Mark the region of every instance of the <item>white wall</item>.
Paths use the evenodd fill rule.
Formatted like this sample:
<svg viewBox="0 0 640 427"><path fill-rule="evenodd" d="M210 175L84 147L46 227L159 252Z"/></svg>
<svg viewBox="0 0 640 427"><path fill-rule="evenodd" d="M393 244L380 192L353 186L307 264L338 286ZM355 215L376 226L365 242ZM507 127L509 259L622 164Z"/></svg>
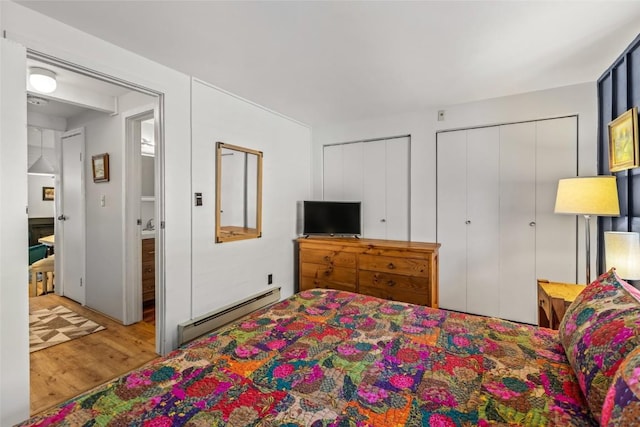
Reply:
<svg viewBox="0 0 640 427"><path fill-rule="evenodd" d="M313 138L314 143L312 152L313 192L314 197L320 199L322 195L322 145L327 144L407 134L411 134L411 241L436 241L436 134L437 130L456 129L484 125L508 123L577 114L579 118L579 175L596 175L597 150L597 111L596 84L593 82L547 90L450 106L389 117L380 117L367 120L314 127ZM445 121L437 122L437 110L445 110ZM579 257L578 273L584 271L584 260ZM595 251L592 251L592 271L595 271ZM583 242L579 241L579 253L584 253ZM592 247L596 247L594 231Z"/></svg>
<svg viewBox="0 0 640 427"><path fill-rule="evenodd" d="M43 200L42 195L42 191L43 187L54 187L54 178L50 176L30 175L28 178L28 214L29 218L35 218L54 217L54 200Z"/></svg>
<svg viewBox="0 0 640 427"><path fill-rule="evenodd" d="M0 425L4 426L13 425L29 414L28 291L27 282L28 260L25 242L28 234L25 207L27 203L27 154L26 99L24 95L26 62L24 56L24 49L8 40L0 39L0 127ZM0 19L4 16L0 5Z"/></svg>
<svg viewBox="0 0 640 427"><path fill-rule="evenodd" d="M296 214L296 201L308 198L310 193L310 176L309 169L311 132L309 128L196 80L193 81L192 192L203 192L203 207L193 207L193 300L193 318L267 288L267 274L273 274L274 285L281 286L283 298L294 293L294 269L293 262ZM263 152L263 206L262 238L215 244L215 151L216 141L237 145Z"/></svg>

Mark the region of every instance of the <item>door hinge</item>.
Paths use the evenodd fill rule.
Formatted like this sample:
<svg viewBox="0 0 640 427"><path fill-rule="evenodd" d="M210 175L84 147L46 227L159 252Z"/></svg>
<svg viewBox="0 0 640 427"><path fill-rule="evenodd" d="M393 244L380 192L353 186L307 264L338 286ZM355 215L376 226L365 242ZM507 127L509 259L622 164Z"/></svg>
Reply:
<svg viewBox="0 0 640 427"><path fill-rule="evenodd" d="M165 228L165 221L161 221L160 224L160 228L163 229Z"/></svg>
<svg viewBox="0 0 640 427"><path fill-rule="evenodd" d="M80 278L80 287L84 286L83 285L83 278Z"/></svg>
<svg viewBox="0 0 640 427"><path fill-rule="evenodd" d="M81 152L79 153L80 161L81 163L83 160L83 153Z"/></svg>

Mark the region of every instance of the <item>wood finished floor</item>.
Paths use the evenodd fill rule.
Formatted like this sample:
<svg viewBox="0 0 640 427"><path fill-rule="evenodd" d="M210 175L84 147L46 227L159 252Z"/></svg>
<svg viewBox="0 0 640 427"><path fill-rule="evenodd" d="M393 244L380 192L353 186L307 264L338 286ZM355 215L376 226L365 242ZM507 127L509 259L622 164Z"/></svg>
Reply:
<svg viewBox="0 0 640 427"><path fill-rule="evenodd" d="M31 311L62 305L106 327L106 330L95 333L30 354L31 386L30 407L32 415L40 412L142 365L158 356L155 352L155 329L152 323L140 322L126 327L109 318L84 307L66 298L51 294L30 298L29 306Z"/></svg>

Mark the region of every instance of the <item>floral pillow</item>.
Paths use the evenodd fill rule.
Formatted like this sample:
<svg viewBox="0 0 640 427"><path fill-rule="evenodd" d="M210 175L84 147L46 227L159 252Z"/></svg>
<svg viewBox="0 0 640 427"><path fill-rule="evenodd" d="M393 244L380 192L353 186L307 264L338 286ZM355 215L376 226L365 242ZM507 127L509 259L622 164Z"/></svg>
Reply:
<svg viewBox="0 0 640 427"><path fill-rule="evenodd" d="M587 286L568 309L560 325L559 336L569 361L574 371L594 418L599 420L605 398L618 368L627 355L640 345L640 302L626 289L631 286L618 277L612 269Z"/></svg>
<svg viewBox="0 0 640 427"><path fill-rule="evenodd" d="M619 367L606 396L602 410L601 421L601 426L631 426L640 425L640 347L638 347L627 356Z"/></svg>

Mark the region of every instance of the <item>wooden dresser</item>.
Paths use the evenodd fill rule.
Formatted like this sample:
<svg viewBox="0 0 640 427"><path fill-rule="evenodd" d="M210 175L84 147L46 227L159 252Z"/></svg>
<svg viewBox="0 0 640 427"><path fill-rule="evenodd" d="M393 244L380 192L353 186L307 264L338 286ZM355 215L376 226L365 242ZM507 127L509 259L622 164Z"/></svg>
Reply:
<svg viewBox="0 0 640 427"><path fill-rule="evenodd" d="M441 244L433 243L346 238L310 237L297 239L299 254L299 290L318 288L327 288L343 290L389 299L434 307L438 308L438 249Z"/></svg>
<svg viewBox="0 0 640 427"><path fill-rule="evenodd" d="M155 238L148 238L146 239L142 239L142 299L143 303L149 302L155 300Z"/></svg>

